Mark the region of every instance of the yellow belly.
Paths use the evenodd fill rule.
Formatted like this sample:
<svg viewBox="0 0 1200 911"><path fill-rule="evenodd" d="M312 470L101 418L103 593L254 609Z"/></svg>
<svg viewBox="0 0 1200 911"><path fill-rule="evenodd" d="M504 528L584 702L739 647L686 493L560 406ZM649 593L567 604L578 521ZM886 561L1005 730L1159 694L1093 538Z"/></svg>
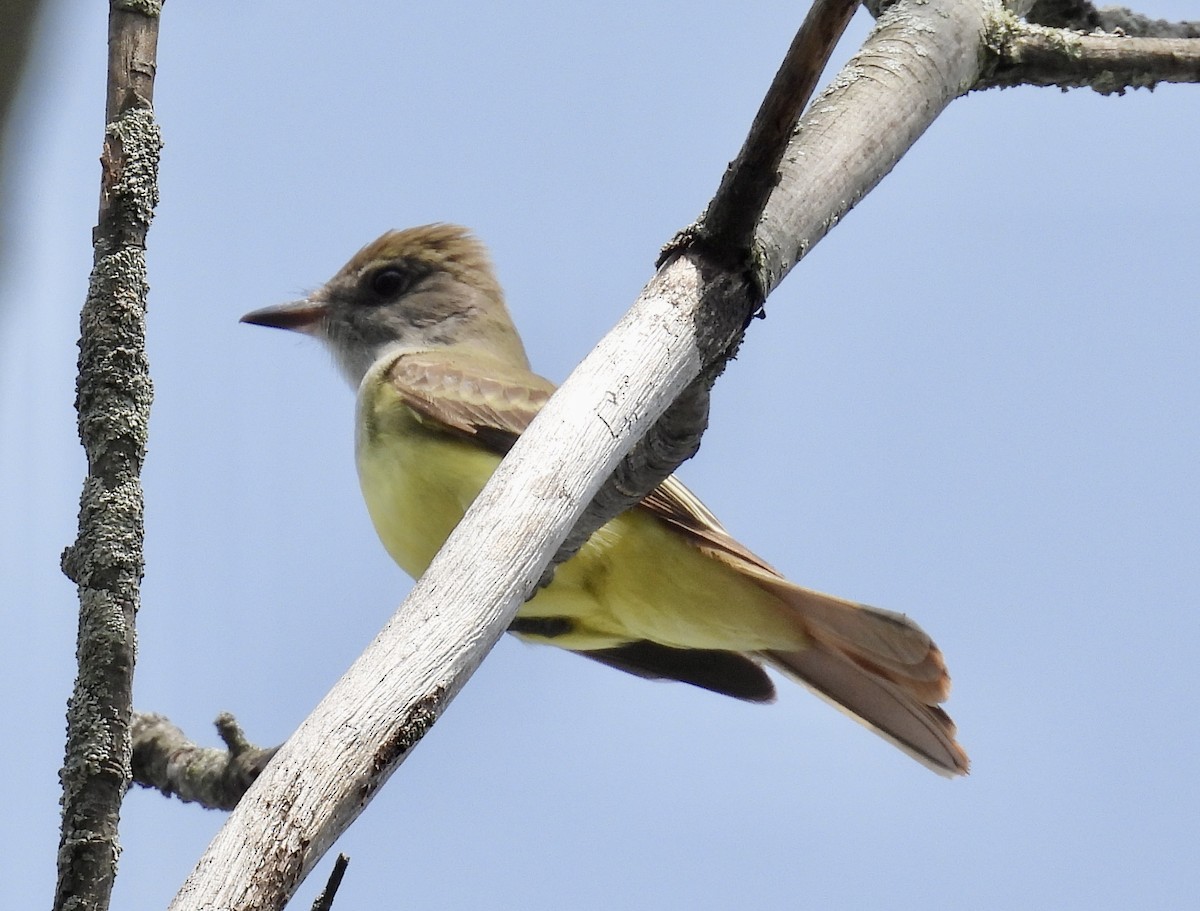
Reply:
<svg viewBox="0 0 1200 911"><path fill-rule="evenodd" d="M597 531L577 555L557 569L554 582L521 607L521 618L569 618L572 629L543 641L573 650L607 648L635 640L648 640L675 647L747 651L801 648L806 642L789 610L779 600L726 565L708 557L651 514L635 509L616 518ZM395 561L416 579L425 569L500 461L498 456L463 439L429 429L402 406L398 417L394 408L387 426L360 431L357 454L360 482L368 510L382 543Z"/></svg>

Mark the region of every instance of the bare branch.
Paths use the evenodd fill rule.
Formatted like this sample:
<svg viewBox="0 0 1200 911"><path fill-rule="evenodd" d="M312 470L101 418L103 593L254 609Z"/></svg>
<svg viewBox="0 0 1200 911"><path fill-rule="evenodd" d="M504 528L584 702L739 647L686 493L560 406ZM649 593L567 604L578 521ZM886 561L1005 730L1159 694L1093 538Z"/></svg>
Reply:
<svg viewBox="0 0 1200 911"><path fill-rule="evenodd" d="M804 114L780 166L780 179L758 226L755 266L760 287L772 291L785 276L844 215L882 179L950 102L976 84L983 59L981 49L995 16L1002 13L998 4L989 0L928 0L924 2L896 2L886 8L871 36Z"/></svg>
<svg viewBox="0 0 1200 911"><path fill-rule="evenodd" d="M227 750L201 747L190 741L179 728L162 715L135 712L132 727L132 773L134 783L160 791L166 796L176 796L184 802L195 802L209 809L231 810L279 748L259 748L248 742L233 716L225 713L217 717L216 726Z"/></svg>
<svg viewBox="0 0 1200 911"><path fill-rule="evenodd" d="M1152 18L1123 7L1109 6L1098 8L1088 0L1038 0L1025 17L1030 23L1091 33L1098 30L1109 33L1116 33L1131 37L1158 38L1200 38L1200 21L1171 22Z"/></svg>
<svg viewBox="0 0 1200 911"><path fill-rule="evenodd" d="M686 237L691 244L701 246L718 261L732 268L745 265L752 244L754 228L776 183L777 171L800 114L810 98L836 44L859 5L858 0L816 0L795 37L753 121L748 135L736 159L728 168L712 201L697 227Z"/></svg>
<svg viewBox="0 0 1200 911"><path fill-rule="evenodd" d="M131 689L135 650L135 623L143 565L143 504L140 480L152 392L145 352L146 277L144 243L157 198L157 168L161 139L151 108L158 28L158 9L126 10L127 4L113 2L109 22L109 80L99 220L94 237L94 266L82 315L76 406L80 438L88 458L88 475L82 488L78 537L63 555L63 570L76 584L79 592L78 675L69 705L66 753L63 771L63 817L54 908L108 908L118 855L117 826L121 801L130 780L130 739Z"/></svg>
<svg viewBox="0 0 1200 911"><path fill-rule="evenodd" d="M0 9L0 59L5 60L5 66L0 69L0 137L3 137L9 114L19 86L24 64L31 46L34 22L40 6L39 0L9 0Z"/></svg>
<svg viewBox="0 0 1200 911"><path fill-rule="evenodd" d="M621 457L701 368L695 337L699 303L714 296L703 269L685 254L665 266L642 293L637 304L564 383L517 442L409 596L376 639L277 754L237 806L175 899L172 908L235 907L243 909L279 908L330 845L359 814L448 704L505 629L572 525Z"/></svg>
<svg viewBox="0 0 1200 911"><path fill-rule="evenodd" d="M315 900L312 906L312 911L331 911L332 905L343 878L348 865L349 859L345 854L339 854L330 875L325 887Z"/></svg>
<svg viewBox="0 0 1200 911"><path fill-rule="evenodd" d="M976 87L980 89L1020 85L1055 86L1063 88L1090 88L1103 94L1122 94L1129 88L1153 88L1160 83L1200 83L1200 41L1196 38L1139 38L1099 34L1084 34L1023 23L1015 19L1007 19L992 34L991 47L996 56L994 65Z"/></svg>
<svg viewBox="0 0 1200 911"><path fill-rule="evenodd" d="M33 42L35 19L41 5L40 0L6 0L0 7L0 60L5 62L0 68L0 178L6 173L3 151L15 144L6 141L26 60ZM8 236L15 226L10 224L11 207L4 204L5 181L0 179L0 268L4 267Z"/></svg>

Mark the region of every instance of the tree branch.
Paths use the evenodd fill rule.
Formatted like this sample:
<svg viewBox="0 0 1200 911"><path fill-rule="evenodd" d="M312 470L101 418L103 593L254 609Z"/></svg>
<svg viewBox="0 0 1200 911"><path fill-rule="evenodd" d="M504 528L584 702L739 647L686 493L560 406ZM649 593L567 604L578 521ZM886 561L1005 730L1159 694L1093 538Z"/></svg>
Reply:
<svg viewBox="0 0 1200 911"><path fill-rule="evenodd" d="M326 886L314 901L311 911L331 911L333 902L339 889L350 859L344 854L339 854L327 882Z"/></svg>
<svg viewBox="0 0 1200 911"><path fill-rule="evenodd" d="M7 159L2 152L9 147L8 139L22 76L33 40L34 24L41 5L40 0L6 0L0 7L0 60L5 62L0 68L0 269L4 269L7 252L7 239L15 226L9 223L11 206L5 205L4 194L6 190Z"/></svg>
<svg viewBox="0 0 1200 911"><path fill-rule="evenodd" d="M1129 88L1153 88L1160 83L1200 83L1200 41L1196 38L1148 38L1101 34L1084 34L1025 23L1013 18L1000 21L991 38L990 47L995 56L992 66L976 87L982 89L1020 85L1057 86L1063 88L1090 88L1103 94L1122 94Z"/></svg>
<svg viewBox="0 0 1200 911"><path fill-rule="evenodd" d="M0 9L0 59L5 60L5 66L0 69L0 141L4 137L9 115L16 97L25 63L32 43L33 27L40 5L39 0L8 0Z"/></svg>
<svg viewBox="0 0 1200 911"><path fill-rule="evenodd" d="M248 741L232 715L224 713L217 718L216 728L227 749L223 750L201 747L190 741L182 731L164 716L150 713L134 713L132 727L132 779L135 784L160 791L165 796L176 796L184 802L195 802L209 809L231 810L279 748L257 748Z"/></svg>
<svg viewBox="0 0 1200 911"><path fill-rule="evenodd" d="M859 5L858 0L816 0L795 37L753 121L748 135L735 161L728 167L715 195L697 226L684 235L691 245L703 248L719 262L731 269L746 266L754 237L754 228L776 183L777 171L800 115L810 98L835 46Z"/></svg>
<svg viewBox="0 0 1200 911"><path fill-rule="evenodd" d="M80 438L89 462L81 496L78 537L63 555L63 571L76 583L80 601L76 683L69 703L66 754L63 770L63 815L54 909L107 909L119 851L117 832L120 804L130 778L131 689L135 650L135 623L142 572L143 506L140 480L152 391L145 351L146 270L145 238L157 199L157 169L161 138L151 110L159 11L113 2L109 11L109 79L99 219L94 235L94 266L82 314L76 405Z"/></svg>
<svg viewBox="0 0 1200 911"><path fill-rule="evenodd" d="M1123 7L1109 6L1098 9L1090 0L1037 0L1026 16L1028 22L1056 28L1064 28L1091 33L1098 30L1109 33L1119 33L1131 37L1160 38L1200 38L1200 21L1171 22L1152 18Z"/></svg>

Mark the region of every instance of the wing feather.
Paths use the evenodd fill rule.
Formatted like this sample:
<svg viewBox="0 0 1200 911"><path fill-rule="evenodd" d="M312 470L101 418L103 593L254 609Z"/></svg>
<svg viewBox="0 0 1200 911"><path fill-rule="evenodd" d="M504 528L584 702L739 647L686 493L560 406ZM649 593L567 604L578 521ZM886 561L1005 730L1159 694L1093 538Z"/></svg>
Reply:
<svg viewBox="0 0 1200 911"><path fill-rule="evenodd" d="M401 354L386 371L386 379L403 403L421 419L449 431L473 437L500 454L506 453L554 391L554 384L530 371L491 358L477 350L455 351L452 347Z"/></svg>

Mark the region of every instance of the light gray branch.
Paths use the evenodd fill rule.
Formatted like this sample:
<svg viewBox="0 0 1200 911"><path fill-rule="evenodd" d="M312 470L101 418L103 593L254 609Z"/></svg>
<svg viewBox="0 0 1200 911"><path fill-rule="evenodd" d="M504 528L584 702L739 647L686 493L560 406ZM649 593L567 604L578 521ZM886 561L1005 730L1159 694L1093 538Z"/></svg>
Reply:
<svg viewBox="0 0 1200 911"><path fill-rule="evenodd" d="M706 289L699 267L681 256L655 276L633 309L567 380L515 446L395 616L270 763L236 808L178 895L171 908L279 908L336 837L356 818L496 642L583 508L634 441L701 368L692 320Z"/></svg>

